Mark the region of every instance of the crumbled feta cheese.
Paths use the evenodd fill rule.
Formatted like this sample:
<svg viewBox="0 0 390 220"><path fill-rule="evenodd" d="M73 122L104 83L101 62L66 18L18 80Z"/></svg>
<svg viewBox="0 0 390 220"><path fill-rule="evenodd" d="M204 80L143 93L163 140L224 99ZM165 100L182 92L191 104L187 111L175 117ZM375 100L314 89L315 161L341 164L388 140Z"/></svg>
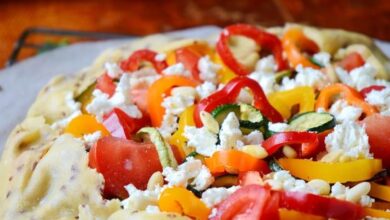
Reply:
<svg viewBox="0 0 390 220"><path fill-rule="evenodd" d="M209 187L214 181L214 177L211 174L207 167L203 165L201 161L192 157L188 157L185 162L181 164L175 169L171 167L165 167L162 173L168 183L168 186L178 186L186 188L190 181L196 190L202 191Z"/></svg>
<svg viewBox="0 0 390 220"><path fill-rule="evenodd" d="M130 95L130 81L129 74L123 74L120 79L119 83L117 85L115 92L111 98L106 94L97 89L94 90L93 93L94 98L90 104L86 108L89 113L94 114L99 121L101 121L104 115L110 112L114 107L119 108L125 112L131 117L137 118L141 118L142 114L136 105L133 104Z"/></svg>
<svg viewBox="0 0 390 220"><path fill-rule="evenodd" d="M201 57L198 62L199 76L202 80L211 82L215 84L219 82L218 81L217 73L221 67L221 66L212 62L208 56L203 56L205 57Z"/></svg>
<svg viewBox="0 0 390 220"><path fill-rule="evenodd" d="M182 63L178 63L173 65L167 67L167 68L163 70L163 73L166 75L180 75L188 77L192 76L191 75L191 73L186 69Z"/></svg>
<svg viewBox="0 0 390 220"><path fill-rule="evenodd" d="M374 90L367 94L367 95L365 99L368 103L375 106L379 109L381 114L384 115L390 116L390 87L388 87L380 91Z"/></svg>
<svg viewBox="0 0 390 220"><path fill-rule="evenodd" d="M97 142L98 139L100 139L102 134L101 131L96 131L96 132L89 134L84 135L83 138L84 140L88 145L92 145Z"/></svg>
<svg viewBox="0 0 390 220"><path fill-rule="evenodd" d="M329 113L330 113L335 116L336 121L340 123L346 120L349 120L354 121L358 120L361 115L363 111L362 109L356 106L349 105L345 100L337 100L331 107L329 111Z"/></svg>
<svg viewBox="0 0 390 220"><path fill-rule="evenodd" d="M326 75L320 71L309 67L302 67L302 65L298 65L296 68L297 74L294 79L290 79L286 77L284 77L282 81L282 86L279 88L282 90L287 90L292 89L299 86L309 86L313 87L318 90L320 90L330 84L330 82Z"/></svg>
<svg viewBox="0 0 390 220"><path fill-rule="evenodd" d="M343 150L343 155L347 157L356 159L361 158L373 158L369 151L370 147L368 141L368 137L363 126L360 125L353 121L344 121L342 124L336 125L333 132L328 135L325 139L326 149L328 152L337 151Z"/></svg>
<svg viewBox="0 0 390 220"><path fill-rule="evenodd" d="M257 130L255 130L249 133L249 134L244 136L243 139L243 143L244 141L245 145L255 145L260 144L262 143L264 139L263 134L259 131Z"/></svg>
<svg viewBox="0 0 390 220"><path fill-rule="evenodd" d="M80 110L78 110L74 112L70 115L53 123L51 126L52 129L59 129L63 128L67 126L71 120L78 116L82 114Z"/></svg>
<svg viewBox="0 0 390 220"><path fill-rule="evenodd" d="M239 186L233 186L229 188L220 187L210 188L206 190L206 191L202 193L202 197L201 200L205 203L207 207L211 208L221 202L241 187Z"/></svg>
<svg viewBox="0 0 390 220"><path fill-rule="evenodd" d="M273 56L274 55L270 55L260 59L256 64L255 70L261 72L274 73L276 71L277 67L275 60Z"/></svg>
<svg viewBox="0 0 390 220"><path fill-rule="evenodd" d="M153 190L141 190L137 189L134 185L130 184L126 186L125 187L129 195L129 197L121 202L124 209L127 209L133 211L140 211L144 210L149 206L154 206L158 205L158 200L161 193L163 191L166 189L166 186L162 187L157 187Z"/></svg>
<svg viewBox="0 0 390 220"><path fill-rule="evenodd" d="M370 63L366 62L363 66L351 70L349 74L345 70L340 67L336 67L335 71L338 76L343 83L353 87L357 89L358 90L374 85L389 85L389 83L384 80L376 80L375 78L377 74L376 70Z"/></svg>
<svg viewBox="0 0 390 220"><path fill-rule="evenodd" d="M250 78L258 82L261 86L265 94L269 94L276 91L278 88L278 86L275 80L275 72L277 68L277 66L274 59L272 55L260 59L256 64L256 67L254 72L249 75L249 79Z"/></svg>
<svg viewBox="0 0 390 220"><path fill-rule="evenodd" d="M169 114L164 114L161 124L160 128L158 128L159 131L164 138L166 138L170 137L172 133L176 131L178 127L178 117L175 115L171 114L167 113Z"/></svg>
<svg viewBox="0 0 390 220"><path fill-rule="evenodd" d="M320 64L323 66L326 66L330 64L330 59L331 57L329 53L325 52L320 52L315 54L314 54L313 58Z"/></svg>
<svg viewBox="0 0 390 220"><path fill-rule="evenodd" d="M186 108L192 105L193 105L195 98L194 96L183 95L179 94L172 94L172 95L165 98L164 99L161 105L165 108L166 113L175 114L173 115L178 115L183 112Z"/></svg>
<svg viewBox="0 0 390 220"><path fill-rule="evenodd" d="M242 138L242 133L240 129L239 121L237 117L234 112L230 112L226 117L222 123L219 135L220 143L219 149L229 149L237 147L241 147L244 145L242 141L243 137Z"/></svg>
<svg viewBox="0 0 390 220"><path fill-rule="evenodd" d="M288 124L284 123L275 123L269 122L268 125L268 129L274 132L283 132L287 130L289 126Z"/></svg>
<svg viewBox="0 0 390 220"><path fill-rule="evenodd" d="M211 132L205 127L197 128L193 126L186 126L184 129L184 137L186 137L188 141L187 145L195 148L195 151L200 154L206 156L211 156L217 149L216 142L217 144L217 135Z"/></svg>
<svg viewBox="0 0 390 220"><path fill-rule="evenodd" d="M142 68L142 69L135 71L130 74L126 74L129 75L130 75L130 86L132 89L147 88L158 79L161 77L153 68Z"/></svg>
<svg viewBox="0 0 390 220"><path fill-rule="evenodd" d="M237 98L236 99L238 103L252 104L253 100L253 96L252 95L248 90L249 89L242 89L239 94Z"/></svg>
<svg viewBox="0 0 390 220"><path fill-rule="evenodd" d="M74 98L73 92L70 92L66 94L65 98L66 104L69 108L71 111L72 112L76 112L74 111L80 110L81 104L81 103L75 101Z"/></svg>
<svg viewBox="0 0 390 220"><path fill-rule="evenodd" d="M156 59L154 60L160 62L165 61L166 57L167 57L166 54L162 53L158 53L155 57L154 59Z"/></svg>
<svg viewBox="0 0 390 220"><path fill-rule="evenodd" d="M196 87L196 90L200 98L202 99L207 97L216 91L216 85L210 82L206 81Z"/></svg>
<svg viewBox="0 0 390 220"><path fill-rule="evenodd" d="M309 185L303 180L299 180L292 177L289 171L283 170L266 175L263 183L270 185L272 189L277 190L283 189L287 191L294 191L311 193L315 194L319 194L318 190L313 188Z"/></svg>
<svg viewBox="0 0 390 220"><path fill-rule="evenodd" d="M105 68L108 75L109 76L114 79L119 77L123 72L123 70L115 63L110 62L106 62L104 65Z"/></svg>

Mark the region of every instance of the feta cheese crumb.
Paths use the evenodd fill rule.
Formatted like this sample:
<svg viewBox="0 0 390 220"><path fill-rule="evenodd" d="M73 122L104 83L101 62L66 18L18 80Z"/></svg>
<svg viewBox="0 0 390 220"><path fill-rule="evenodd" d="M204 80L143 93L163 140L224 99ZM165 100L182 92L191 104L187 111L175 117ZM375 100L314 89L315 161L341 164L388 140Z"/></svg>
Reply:
<svg viewBox="0 0 390 220"><path fill-rule="evenodd" d="M216 142L217 144L217 135L211 132L205 127L197 128L193 126L185 126L183 135L187 138L188 142L187 145L195 148L195 151L200 154L206 156L212 156L212 155L217 149Z"/></svg>
<svg viewBox="0 0 390 220"><path fill-rule="evenodd" d="M197 91L199 97L202 99L207 97L216 91L216 85L208 81L206 81L196 87L196 91Z"/></svg>
<svg viewBox="0 0 390 220"><path fill-rule="evenodd" d="M143 88L147 88L158 79L161 77L153 68L143 68L126 75L130 75L130 88L135 89Z"/></svg>
<svg viewBox="0 0 390 220"><path fill-rule="evenodd" d="M325 52L320 52L315 54L314 54L313 58L320 64L323 66L326 66L330 64L330 59L331 57L329 53Z"/></svg>
<svg viewBox="0 0 390 220"><path fill-rule="evenodd" d="M292 177L289 171L283 170L266 175L264 181L264 183L265 183L271 186L271 188L275 190L279 190L283 189L289 191L307 192L308 193L319 194L318 190L313 188L309 185L303 180L299 180Z"/></svg>
<svg viewBox="0 0 390 220"><path fill-rule="evenodd" d="M162 101L162 106L165 108L166 112L172 114L177 115L181 113L189 106L193 105L195 98L194 96L187 96L179 94L172 94L171 96L164 98L163 103Z"/></svg>
<svg viewBox="0 0 390 220"><path fill-rule="evenodd" d="M154 60L160 62L165 61L166 57L167 57L166 54L162 53L158 53L155 57L154 59L156 59Z"/></svg>
<svg viewBox="0 0 390 220"><path fill-rule="evenodd" d="M257 130L255 130L249 133L249 134L244 136L243 139L243 143L244 141L245 145L256 145L261 144L264 140L263 134L259 131Z"/></svg>
<svg viewBox="0 0 390 220"><path fill-rule="evenodd" d="M100 139L102 134L101 131L96 131L96 132L89 134L84 135L83 138L85 142L89 145L93 145L95 143Z"/></svg>
<svg viewBox="0 0 390 220"><path fill-rule="evenodd" d="M328 135L325 139L326 149L329 152L343 150L343 155L349 158L353 159L366 158L373 158L373 155L369 151L370 147L368 141L368 137L364 129L365 128L353 121L344 121L342 124L336 125L333 132Z"/></svg>
<svg viewBox="0 0 390 220"><path fill-rule="evenodd" d="M186 69L182 63L178 63L173 65L167 67L167 68L162 71L165 75L179 75L189 77L191 76L191 73Z"/></svg>
<svg viewBox="0 0 390 220"><path fill-rule="evenodd" d="M380 110L380 114L390 116L390 87L388 87L380 91L374 90L367 94L366 98L364 99L370 104L376 106Z"/></svg>
<svg viewBox="0 0 390 220"><path fill-rule="evenodd" d="M256 63L255 70L260 72L273 73L276 71L277 67L275 60L273 56L274 55L270 55L263 58L262 58Z"/></svg>
<svg viewBox="0 0 390 220"><path fill-rule="evenodd" d="M163 117L160 128L158 128L159 131L164 138L167 138L171 136L171 134L175 132L178 128L178 117L172 114L169 113L165 113Z"/></svg>
<svg viewBox="0 0 390 220"><path fill-rule="evenodd" d="M82 114L80 110L78 110L74 112L70 115L53 123L51 126L52 129L61 129L67 126L71 120Z"/></svg>
<svg viewBox="0 0 390 220"><path fill-rule="evenodd" d="M330 113L335 116L335 118L338 123L342 123L342 122L347 120L354 121L358 120L361 115L363 112L364 111L360 108L356 106L350 105L344 100L337 100L331 107L329 111L329 113Z"/></svg>
<svg viewBox="0 0 390 220"><path fill-rule="evenodd" d="M162 173L168 183L168 186L178 186L186 188L189 183L197 190L201 191L206 189L214 182L214 178L211 174L207 167L203 165L201 161L192 157L188 157L185 162L179 165L176 170L171 167L164 168Z"/></svg>
<svg viewBox="0 0 390 220"><path fill-rule="evenodd" d="M77 102L74 100L74 96L73 92L70 92L66 94L65 98L66 104L71 111L72 113L78 110L80 110L81 104L82 103Z"/></svg>
<svg viewBox="0 0 390 220"><path fill-rule="evenodd" d="M294 79L290 79L286 77L284 77L282 81L282 85L279 90L287 90L292 89L299 86L309 86L313 87L318 90L320 90L330 84L330 80L327 78L325 74L318 70L308 67L302 67L302 65L298 65L296 68L297 74Z"/></svg>
<svg viewBox="0 0 390 220"><path fill-rule="evenodd" d="M214 63L210 60L209 56L203 56L205 57L201 57L198 62L199 76L202 80L211 82L214 84L218 83L217 73L221 67L220 65Z"/></svg>
<svg viewBox="0 0 390 220"><path fill-rule="evenodd" d="M284 123L275 123L269 122L268 125L268 129L274 132L283 132L287 130L289 126L288 124Z"/></svg>
<svg viewBox="0 0 390 220"><path fill-rule="evenodd" d="M104 65L105 68L108 75L109 76L114 79L119 77L123 72L121 68L115 63L110 62L106 62Z"/></svg>
<svg viewBox="0 0 390 220"><path fill-rule="evenodd" d="M237 117L234 112L230 112L226 117L223 122L221 126L220 132L219 134L220 144L219 148L222 149L230 149L238 147L239 148L243 146L244 145L242 141L243 137L242 138L242 133L240 129L239 121Z"/></svg>
<svg viewBox="0 0 390 220"><path fill-rule="evenodd" d="M159 197L162 192L163 191L167 188L166 186L162 187L157 187L153 190L141 190L137 189L134 185L130 184L126 186L125 187L129 195L129 197L121 202L124 209L127 209L133 211L140 211L144 210L149 206L157 206Z"/></svg>
<svg viewBox="0 0 390 220"><path fill-rule="evenodd" d="M201 200L205 203L207 207L211 208L221 202L241 187L239 186L233 186L229 188L220 187L210 188L206 190L206 191L202 193L202 197Z"/></svg>

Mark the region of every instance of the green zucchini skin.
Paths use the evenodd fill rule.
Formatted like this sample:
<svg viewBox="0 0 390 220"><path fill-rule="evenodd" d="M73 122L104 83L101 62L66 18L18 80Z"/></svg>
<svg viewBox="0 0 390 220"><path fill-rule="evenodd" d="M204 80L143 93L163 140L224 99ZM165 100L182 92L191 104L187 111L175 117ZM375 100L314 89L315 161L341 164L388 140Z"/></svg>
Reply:
<svg viewBox="0 0 390 220"><path fill-rule="evenodd" d="M276 159L273 157L268 160L268 165L271 170L271 171L275 172L282 171L283 169L278 163Z"/></svg>
<svg viewBox="0 0 390 220"><path fill-rule="evenodd" d="M336 125L336 121L334 116L331 114L325 112L323 113L316 112L312 111L314 112L307 112L299 114L295 116L289 120L289 130L298 131L311 131L320 133L326 130L331 129Z"/></svg>

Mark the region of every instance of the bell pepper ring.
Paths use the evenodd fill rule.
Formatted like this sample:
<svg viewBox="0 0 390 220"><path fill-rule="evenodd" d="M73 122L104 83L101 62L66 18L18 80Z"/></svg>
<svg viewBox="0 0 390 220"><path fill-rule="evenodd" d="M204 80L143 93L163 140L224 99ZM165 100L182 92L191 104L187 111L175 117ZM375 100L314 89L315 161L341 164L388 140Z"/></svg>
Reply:
<svg viewBox="0 0 390 220"><path fill-rule="evenodd" d="M194 117L195 123L197 127L201 127L202 123L200 119L200 112L204 111L209 112L213 110L217 107L224 104L230 104L234 103L240 92L242 88L248 87L251 91L254 97L254 106L263 114L273 122L282 122L283 118L280 114L268 101L266 96L263 91L261 87L257 82L250 78L241 76L242 77L237 77L232 80L222 89L203 99L196 105L194 113Z"/></svg>
<svg viewBox="0 0 390 220"><path fill-rule="evenodd" d="M380 171L382 170L382 164L381 160L375 159L361 159L345 162L326 163L326 162L313 161L308 159L298 159L282 158L278 160L279 165L284 169L289 171L293 176L309 181L315 179L321 179L331 183L341 182L339 183L352 182L365 181L371 178ZM355 172L358 170L360 172Z"/></svg>
<svg viewBox="0 0 390 220"><path fill-rule="evenodd" d="M371 191L370 189L369 195L375 198L377 198L385 201L390 202L390 186L386 185L381 185L374 182L371 182Z"/></svg>
<svg viewBox="0 0 390 220"><path fill-rule="evenodd" d="M372 218L379 219L390 219L390 212L384 210L369 208L364 208L364 215L367 216L374 217Z"/></svg>
<svg viewBox="0 0 390 220"><path fill-rule="evenodd" d="M313 53L318 53L319 49L316 43L305 36L302 30L296 27L292 27L287 30L284 34L282 40L283 48L286 53L289 62L291 66L295 68L299 65L301 65L304 67L310 67L315 69L319 69L320 67L311 62L303 53L304 50Z"/></svg>
<svg viewBox="0 0 390 220"><path fill-rule="evenodd" d="M298 152L300 157L308 157L313 156L313 152L317 152L317 149L319 142L318 134L311 132L303 132L289 131L287 132L283 132L277 133L273 135L262 143L262 146L265 148L269 155L273 154L279 149L285 145L298 144L302 144Z"/></svg>
<svg viewBox="0 0 390 220"><path fill-rule="evenodd" d="M209 215L211 211L205 204L190 191L184 188L178 187L171 187L173 188L168 188L163 191L160 196L158 201L158 205L161 211L168 212L173 212L185 215L197 220L207 220Z"/></svg>
<svg viewBox="0 0 390 220"><path fill-rule="evenodd" d="M380 91L386 88L385 86L381 85L374 85L364 88L358 92L365 98L366 98L369 93L373 91Z"/></svg>
<svg viewBox="0 0 390 220"><path fill-rule="evenodd" d="M371 115L377 112L378 112L376 108L370 105L366 102L365 103L364 99L360 93L351 87L348 86L344 84L338 83L331 85L324 88L320 93L317 99L316 104L316 109L322 108L326 110L328 109L335 96L342 94L348 103L348 104L355 105L361 108L366 115L367 116Z"/></svg>
<svg viewBox="0 0 390 220"><path fill-rule="evenodd" d="M98 122L94 116L90 115L82 114L72 119L66 127L64 132L67 133L71 134L75 137L82 137L85 135L93 133L99 131L101 132L101 136L106 136L110 135L109 131L106 129L104 125Z"/></svg>
<svg viewBox="0 0 390 220"><path fill-rule="evenodd" d="M189 86L194 87L198 85L198 82L195 81L183 76L177 76L173 75L171 76L164 76L157 80L149 87L147 96L148 104L148 112L150 115L152 125L156 127L160 127L163 117L165 113L165 109L161 105L166 94L170 89L176 86Z"/></svg>
<svg viewBox="0 0 390 220"><path fill-rule="evenodd" d="M121 69L125 71L129 71L130 72L138 70L140 68L143 61L146 61L151 63L157 72L161 74L164 69L168 66L166 62L167 61L162 61L156 60L157 53L148 49L143 49L133 52L129 57L129 58L121 62L120 65Z"/></svg>
<svg viewBox="0 0 390 220"><path fill-rule="evenodd" d="M219 55L223 61L235 74L240 75L248 75L251 71L238 62L229 48L229 38L233 35L239 35L247 37L253 40L260 46L272 52L278 67L278 72L287 68L287 64L283 58L282 53L282 45L278 37L254 26L249 25L245 24L236 24L226 27L221 33L219 39L216 46L216 50Z"/></svg>
<svg viewBox="0 0 390 220"><path fill-rule="evenodd" d="M218 151L214 153L211 157L204 159L206 165L209 169L212 174L216 176L221 175L225 173L240 173L250 171L258 171L261 173L265 174L270 172L268 165L265 161L261 160L241 151L237 150L221 150L223 151Z"/></svg>

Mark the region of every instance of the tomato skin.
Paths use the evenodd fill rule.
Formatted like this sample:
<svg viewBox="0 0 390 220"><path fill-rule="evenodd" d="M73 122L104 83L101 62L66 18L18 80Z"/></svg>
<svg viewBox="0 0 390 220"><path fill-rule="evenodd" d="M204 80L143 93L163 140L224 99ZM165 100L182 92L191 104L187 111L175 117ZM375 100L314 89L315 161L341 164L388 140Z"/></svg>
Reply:
<svg viewBox="0 0 390 220"><path fill-rule="evenodd" d="M147 111L148 105L147 97L148 91L148 86L147 88L146 84L144 88L139 88L133 89L130 91L132 99L132 100L137 106L144 115L148 115L148 109Z"/></svg>
<svg viewBox="0 0 390 220"><path fill-rule="evenodd" d="M200 55L188 48L182 48L175 51L176 59L177 62L179 63L183 63L183 64L187 70L188 70L191 72L192 76L195 80L200 80L199 75L198 62L200 58Z"/></svg>
<svg viewBox="0 0 390 220"><path fill-rule="evenodd" d="M364 59L362 57L359 53L355 52L349 54L340 62L340 66L349 72L354 69L358 67L363 66L365 63Z"/></svg>
<svg viewBox="0 0 390 220"><path fill-rule="evenodd" d="M255 184L259 185L263 182L261 176L259 172L255 171L246 171L248 172L239 173L239 185L244 186Z"/></svg>
<svg viewBox="0 0 390 220"><path fill-rule="evenodd" d="M227 198L220 203L216 207L217 211L215 216L210 219L213 220L229 220L233 219L238 220L246 220L279 219L278 211L279 195L275 194L275 198L271 193L271 189L266 188L259 185L248 185L239 189Z"/></svg>
<svg viewBox="0 0 390 220"><path fill-rule="evenodd" d="M112 78L109 77L107 73L104 73L104 74L97 78L96 87L96 89L98 89L102 91L104 93L108 94L110 98L115 92L116 86Z"/></svg>
<svg viewBox="0 0 390 220"><path fill-rule="evenodd" d="M90 160L89 165L103 175L105 180L104 195L107 198L118 197L122 199L128 197L128 194L124 187L130 183L139 189L146 189L147 183L152 174L157 171L162 171L162 169L157 152L154 145L151 143L140 143L130 140L113 137L105 137L98 140L96 144L91 148L89 155Z"/></svg>
<svg viewBox="0 0 390 220"><path fill-rule="evenodd" d="M390 168L390 116L384 116L379 114L375 114L365 118L362 123L365 125L365 129L367 134L369 138L370 149L371 153L373 153L375 158L382 159L383 167L386 168Z"/></svg>

